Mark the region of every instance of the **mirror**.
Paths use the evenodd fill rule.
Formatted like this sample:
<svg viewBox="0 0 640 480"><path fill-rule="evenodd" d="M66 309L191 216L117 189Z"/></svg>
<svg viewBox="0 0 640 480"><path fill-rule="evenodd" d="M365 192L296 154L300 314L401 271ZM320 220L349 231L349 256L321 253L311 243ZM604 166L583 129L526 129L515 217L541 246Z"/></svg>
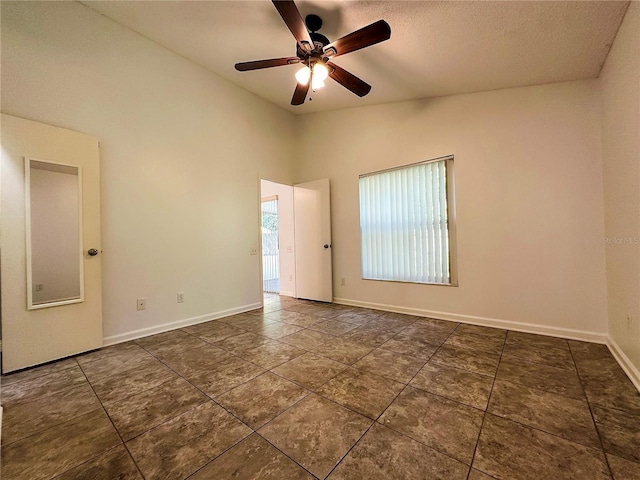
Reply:
<svg viewBox="0 0 640 480"><path fill-rule="evenodd" d="M82 302L84 294L83 284L81 218L81 176L79 167L26 158L25 164L27 265L27 309L35 309Z"/></svg>

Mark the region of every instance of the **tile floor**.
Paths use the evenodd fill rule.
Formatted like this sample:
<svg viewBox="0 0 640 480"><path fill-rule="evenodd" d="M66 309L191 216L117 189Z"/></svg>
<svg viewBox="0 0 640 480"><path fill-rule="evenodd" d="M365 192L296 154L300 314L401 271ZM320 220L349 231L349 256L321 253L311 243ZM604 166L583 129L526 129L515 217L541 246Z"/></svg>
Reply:
<svg viewBox="0 0 640 480"><path fill-rule="evenodd" d="M640 479L640 395L604 346L404 315L274 297L263 309L125 343L3 377L1 398L5 411L2 439L2 479L281 479L470 479Z"/></svg>

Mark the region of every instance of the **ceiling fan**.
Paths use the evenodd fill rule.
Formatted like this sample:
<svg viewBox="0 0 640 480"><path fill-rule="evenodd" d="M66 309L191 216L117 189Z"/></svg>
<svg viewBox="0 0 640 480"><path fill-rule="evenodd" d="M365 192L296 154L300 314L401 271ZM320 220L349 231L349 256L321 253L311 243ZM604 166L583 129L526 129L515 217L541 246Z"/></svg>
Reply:
<svg viewBox="0 0 640 480"><path fill-rule="evenodd" d="M310 87L314 90L324 86L324 80L329 77L360 97L367 95L372 87L359 78L330 61L334 57L355 51L389 39L391 34L390 26L383 19L331 42L323 35L318 32L322 25L322 19L316 15L309 15L303 20L293 0L272 0L275 7L297 41L297 47L296 56L245 62L234 64L237 71L247 71L301 63L305 66L296 73L297 84L291 101L291 105L302 105L306 98Z"/></svg>

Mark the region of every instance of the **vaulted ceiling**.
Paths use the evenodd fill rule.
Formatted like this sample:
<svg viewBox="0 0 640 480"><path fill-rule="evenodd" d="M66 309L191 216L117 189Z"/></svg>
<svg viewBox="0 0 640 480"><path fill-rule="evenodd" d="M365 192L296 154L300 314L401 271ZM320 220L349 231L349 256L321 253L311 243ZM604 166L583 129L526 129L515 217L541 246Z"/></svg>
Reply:
<svg viewBox="0 0 640 480"><path fill-rule="evenodd" d="M312 94L313 99L300 106L289 105L295 85L294 74L301 66L294 65L247 72L237 72L233 65L238 62L295 55L295 40L269 0L254 1L89 1L85 5L261 97L294 113L305 113L431 97L574 80L597 78L629 2L607 1L474 1L296 1L302 16L312 13L319 15L325 23L319 32L333 40L380 19L386 20L391 26L391 40L337 58L333 61L373 86L368 96L359 98L335 82L327 81L327 87Z"/></svg>

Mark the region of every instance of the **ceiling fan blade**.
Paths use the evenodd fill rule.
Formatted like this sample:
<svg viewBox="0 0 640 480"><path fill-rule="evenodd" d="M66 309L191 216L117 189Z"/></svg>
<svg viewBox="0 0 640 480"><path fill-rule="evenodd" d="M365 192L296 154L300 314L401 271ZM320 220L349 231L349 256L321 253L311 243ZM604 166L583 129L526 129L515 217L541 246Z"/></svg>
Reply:
<svg viewBox="0 0 640 480"><path fill-rule="evenodd" d="M346 54L375 44L389 39L391 35L391 29L387 22L380 20L376 22L351 33L331 43L324 47L324 54L328 57L333 57Z"/></svg>
<svg viewBox="0 0 640 480"><path fill-rule="evenodd" d="M359 78L335 64L327 62L330 72L328 76L352 92L360 97L367 95L370 91L372 87L368 84Z"/></svg>
<svg viewBox="0 0 640 480"><path fill-rule="evenodd" d="M247 71L267 68L281 66L289 65L298 63L302 60L297 57L282 57L284 58L271 59L259 60L255 61L243 62L235 64L235 69L239 71Z"/></svg>
<svg viewBox="0 0 640 480"><path fill-rule="evenodd" d="M288 27L303 51L310 52L313 48L313 42L302 17L294 2L291 0L272 0L275 7L285 23Z"/></svg>
<svg viewBox="0 0 640 480"><path fill-rule="evenodd" d="M300 83L296 83L296 87L291 101L291 105L302 105L306 98L311 82L310 80L306 85L301 85Z"/></svg>

